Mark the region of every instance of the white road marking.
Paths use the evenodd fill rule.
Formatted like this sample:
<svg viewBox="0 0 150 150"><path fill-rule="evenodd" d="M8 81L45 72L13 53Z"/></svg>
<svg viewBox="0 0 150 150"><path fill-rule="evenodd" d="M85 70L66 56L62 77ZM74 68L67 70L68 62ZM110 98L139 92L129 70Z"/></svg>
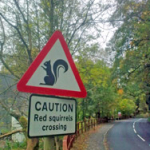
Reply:
<svg viewBox="0 0 150 150"><path fill-rule="evenodd" d="M135 129L134 128L134 132L137 133Z"/></svg>
<svg viewBox="0 0 150 150"><path fill-rule="evenodd" d="M145 139L143 138L138 134L137 133L136 129L135 128L135 123L141 120L142 119L139 119L133 123L133 129L136 135L144 142L145 142Z"/></svg>
<svg viewBox="0 0 150 150"><path fill-rule="evenodd" d="M145 142L145 138L144 140L141 136L137 134L137 135L141 140Z"/></svg>

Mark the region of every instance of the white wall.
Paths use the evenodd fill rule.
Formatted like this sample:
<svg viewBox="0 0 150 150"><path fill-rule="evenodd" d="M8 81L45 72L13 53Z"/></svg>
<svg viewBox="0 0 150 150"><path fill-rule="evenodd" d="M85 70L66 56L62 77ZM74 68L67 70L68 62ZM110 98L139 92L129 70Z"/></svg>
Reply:
<svg viewBox="0 0 150 150"><path fill-rule="evenodd" d="M23 133L17 133L12 135L12 140L15 142L23 142L24 138L25 140L25 135L24 137ZM22 128L17 120L13 117L12 118L12 130L22 129Z"/></svg>

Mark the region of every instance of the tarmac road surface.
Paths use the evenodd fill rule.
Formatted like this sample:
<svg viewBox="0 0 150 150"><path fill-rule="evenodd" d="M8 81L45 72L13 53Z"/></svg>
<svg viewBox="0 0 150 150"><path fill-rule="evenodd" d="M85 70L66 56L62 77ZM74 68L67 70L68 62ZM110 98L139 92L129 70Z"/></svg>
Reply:
<svg viewBox="0 0 150 150"><path fill-rule="evenodd" d="M146 118L142 119L134 119L120 120L115 122L113 127L109 130L106 137L109 150L150 150L150 124L147 120Z"/></svg>

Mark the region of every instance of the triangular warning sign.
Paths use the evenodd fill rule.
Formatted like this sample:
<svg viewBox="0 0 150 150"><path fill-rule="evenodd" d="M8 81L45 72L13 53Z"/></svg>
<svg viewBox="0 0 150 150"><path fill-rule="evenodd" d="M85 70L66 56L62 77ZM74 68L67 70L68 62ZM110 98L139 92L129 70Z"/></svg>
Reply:
<svg viewBox="0 0 150 150"><path fill-rule="evenodd" d="M61 32L60 31L56 31L49 40L43 49L36 58L28 69L20 80L17 85L17 89L22 92L33 93L47 95L51 95L62 96L83 98L87 96L86 90L83 84L78 72L71 55L69 51L68 47Z"/></svg>

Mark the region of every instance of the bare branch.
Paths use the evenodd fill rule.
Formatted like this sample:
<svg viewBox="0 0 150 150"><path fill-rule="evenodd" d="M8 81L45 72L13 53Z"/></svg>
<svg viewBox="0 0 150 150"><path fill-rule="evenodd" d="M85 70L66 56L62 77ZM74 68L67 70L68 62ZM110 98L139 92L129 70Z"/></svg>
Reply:
<svg viewBox="0 0 150 150"><path fill-rule="evenodd" d="M141 67L141 64L137 66L133 69L132 67L133 70L129 72L128 73L128 77L132 74L138 69Z"/></svg>
<svg viewBox="0 0 150 150"><path fill-rule="evenodd" d="M5 64L5 60L4 62L2 51L3 51L3 47L1 45L1 50L0 59L2 62L5 68L14 76L19 79L21 78L15 74L10 68L7 64L6 62Z"/></svg>
<svg viewBox="0 0 150 150"><path fill-rule="evenodd" d="M7 106L1 101L0 100L0 105L12 116L13 116L18 122L21 116L21 114L14 111L10 110L11 109Z"/></svg>
<svg viewBox="0 0 150 150"><path fill-rule="evenodd" d="M1 23L4 36L4 38L3 42L0 42L1 47L0 52L0 59L7 70L13 75L19 79L20 78L16 75L14 73L5 62L3 58L3 47L5 43L6 36L5 35L5 31L1 17L0 16L0 21Z"/></svg>
<svg viewBox="0 0 150 150"><path fill-rule="evenodd" d="M77 52L76 47L77 49L77 46L79 43L81 39L84 32L85 32L86 28L84 29L83 29L82 33L80 35L80 37L79 37L75 47L72 54L73 55Z"/></svg>
<svg viewBox="0 0 150 150"><path fill-rule="evenodd" d="M10 136L17 133L23 132L23 130L21 129L17 129L19 130L15 130L7 133L3 135L0 135L0 139L2 139L2 138Z"/></svg>
<svg viewBox="0 0 150 150"><path fill-rule="evenodd" d="M4 45L6 38L4 26L2 20L0 16L0 21L3 32L4 38L3 42L0 42L0 44Z"/></svg>
<svg viewBox="0 0 150 150"><path fill-rule="evenodd" d="M26 20L24 15L19 6L18 2L16 0L12 0L14 1L16 6L21 14L25 23L28 24L28 21Z"/></svg>
<svg viewBox="0 0 150 150"><path fill-rule="evenodd" d="M87 19L88 15L91 5L90 4L85 15L85 17L81 24L76 28L72 34L71 38L69 40L68 45L69 47L70 43L72 40L75 34L80 28L86 24ZM93 0L92 4L94 2Z"/></svg>
<svg viewBox="0 0 150 150"><path fill-rule="evenodd" d="M9 22L7 18L1 13L0 12L0 16L12 27L17 31L19 35L21 40L25 46L28 54L30 64L31 63L32 63L31 51L30 50L22 35L20 31L17 27L18 26L16 26Z"/></svg>
<svg viewBox="0 0 150 150"><path fill-rule="evenodd" d="M19 79L20 78L16 75L14 73L5 62L3 58L3 48L5 41L6 37L5 36L5 32L2 20L1 21L1 17L0 16L0 21L2 25L2 29L4 34L4 38L3 42L0 42L1 47L0 52L0 59L7 70L13 75Z"/></svg>

